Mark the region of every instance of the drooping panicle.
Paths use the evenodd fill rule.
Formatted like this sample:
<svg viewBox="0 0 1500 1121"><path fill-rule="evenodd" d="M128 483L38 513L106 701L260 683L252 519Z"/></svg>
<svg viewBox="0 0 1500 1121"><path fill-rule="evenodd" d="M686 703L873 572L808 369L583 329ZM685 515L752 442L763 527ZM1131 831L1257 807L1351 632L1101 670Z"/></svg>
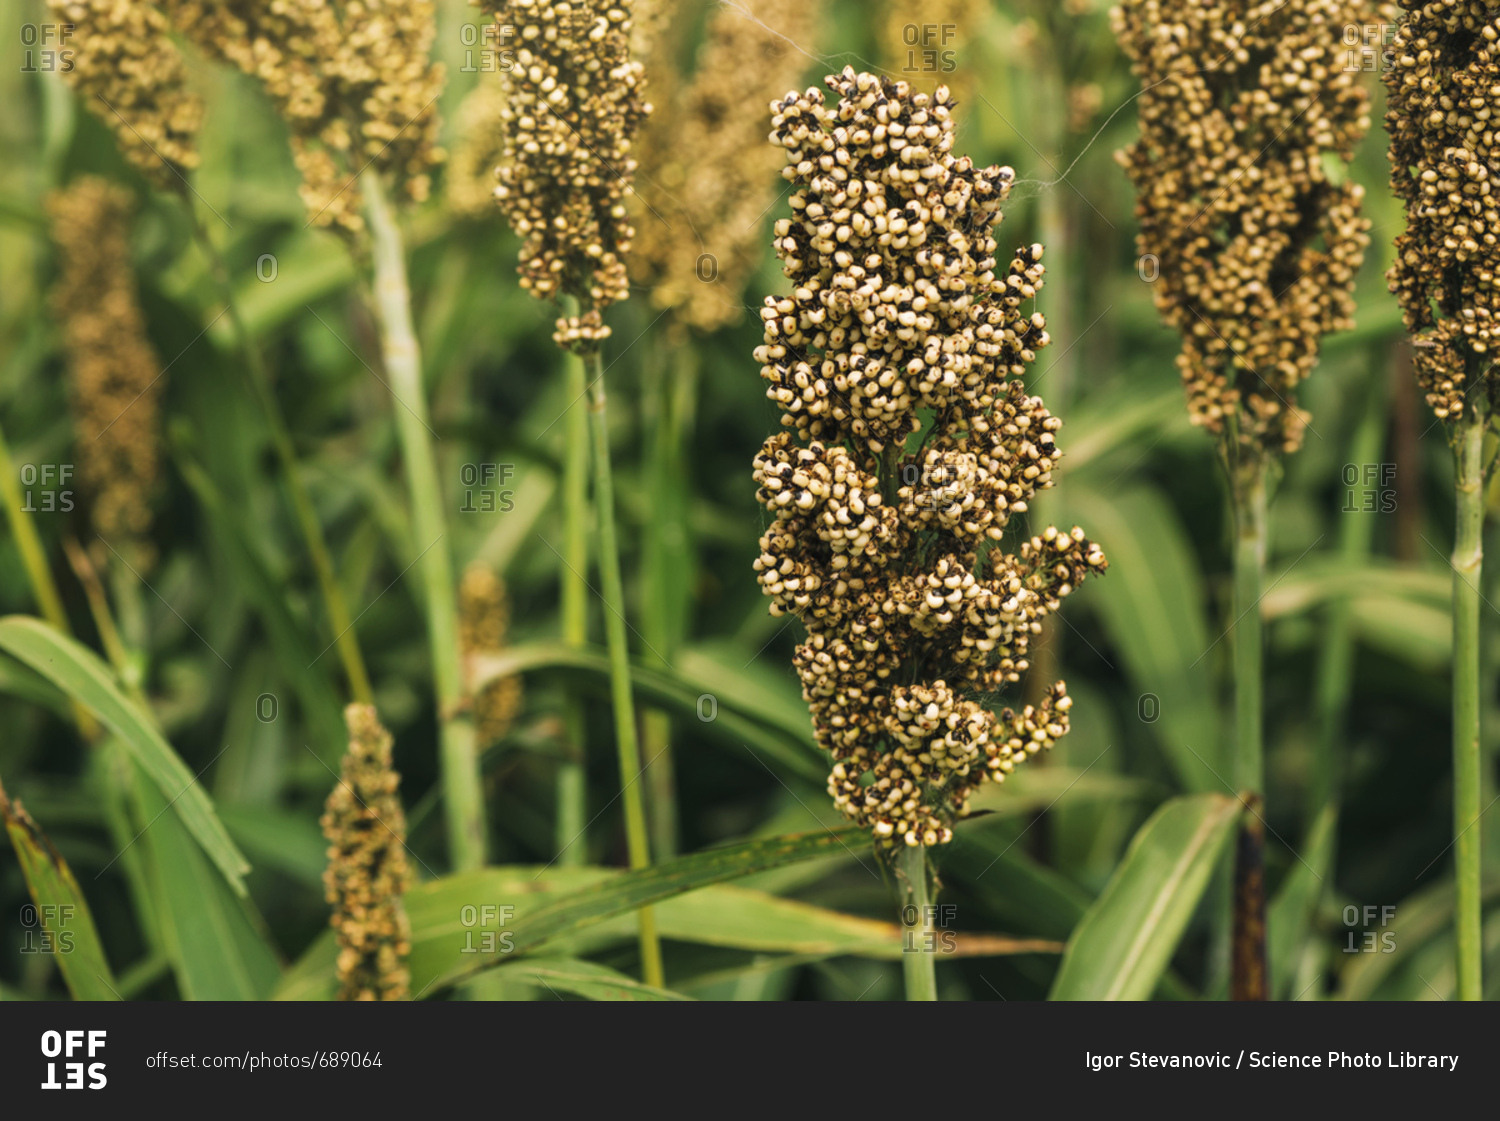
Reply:
<svg viewBox="0 0 1500 1121"><path fill-rule="evenodd" d="M399 796L399 774L393 769L391 737L370 705L350 704L344 711L350 739L338 782L328 797L320 823L330 848L323 882L338 945L337 969L342 1000L400 1000L409 998L410 929L402 898L410 882L405 846L406 824Z"/></svg>
<svg viewBox="0 0 1500 1121"><path fill-rule="evenodd" d="M170 35L168 23L156 6L143 0L48 0L49 12L67 28L66 49L71 52L71 67L63 75L78 91L87 109L113 129L124 155L159 188L182 191L185 183L182 173L198 166L196 139L204 117L201 99L188 88L185 62Z"/></svg>
<svg viewBox="0 0 1500 1121"><path fill-rule="evenodd" d="M389 173L412 199L420 201L428 195L431 171L444 156L437 144L437 100L443 88L443 69L427 57L436 30L432 0L277 0L276 4L257 0L161 0L175 27L211 56L227 62L259 80L291 130L294 159L303 177L302 195L313 224L352 233L362 229L361 196L353 181L366 169Z"/></svg>
<svg viewBox="0 0 1500 1121"><path fill-rule="evenodd" d="M1368 98L1341 32L1366 22L1355 0L1302 0L1270 5L1251 0L1210 0L1189 6L1162 0L1123 0L1113 12L1114 26L1143 88L1138 100L1141 137L1119 156L1136 189L1142 276L1150 281L1157 310L1183 340L1178 360L1193 423L1220 438L1231 461L1248 469L1300 447L1309 418L1297 403L1298 385L1311 373L1324 335L1352 326L1354 280L1368 242L1368 222L1360 216L1361 188L1342 171L1368 126Z"/></svg>
<svg viewBox="0 0 1500 1121"><path fill-rule="evenodd" d="M60 329L68 364L69 397L74 419L79 482L87 498L93 535L104 543L103 555L113 550L135 568L149 567L153 556L150 540L153 498L160 470L159 399L165 387L163 367L148 337L130 259L128 235L132 202L129 192L98 177L83 176L47 199L53 239L58 249L58 273L51 295L52 311Z"/></svg>
<svg viewBox="0 0 1500 1121"><path fill-rule="evenodd" d="M1043 317L1026 309L1041 283L1041 246L1022 246L1002 268L992 234L1014 173L956 156L948 90L915 94L906 84L848 70L826 79L835 101L814 88L774 103L772 141L784 150L792 216L776 222L775 244L793 293L764 300L764 343L755 353L784 426L755 458L756 497L772 516L755 567L774 614L795 613L809 631L794 660L819 742L834 757L829 789L837 807L887 844L945 843L979 782L1003 779L1018 763L1066 734L1070 701L1059 681L1038 705L995 712L990 703L1022 680L1031 638L1085 575L1105 568L1103 553L1079 530L1046 529L1007 550L1008 524L1051 479L1059 423L1019 379L1047 340Z"/></svg>
<svg viewBox="0 0 1500 1121"><path fill-rule="evenodd" d="M465 569L459 587L460 646L465 656L480 654L491 655L499 653L506 647L509 624L509 599L505 583L493 570L483 563L475 562ZM522 680L515 675L492 680L474 696L476 741L483 750L500 742L509 730L521 708Z"/></svg>
<svg viewBox="0 0 1500 1121"><path fill-rule="evenodd" d="M505 89L498 74L481 73L478 83L465 97L455 116L455 139L445 172L445 194L450 209L466 218L488 219L493 217L495 205L496 168L504 157L506 129L504 123Z"/></svg>
<svg viewBox="0 0 1500 1121"><path fill-rule="evenodd" d="M743 288L764 249L760 233L776 192L779 153L765 144L765 99L797 85L815 48L823 6L819 0L749 0L735 5L714 5L691 78L682 88L656 74L674 69L674 59L660 56L648 70L655 107L640 136L640 200L632 215L638 229L631 270L649 289L651 302L657 309L671 309L680 322L707 333L739 321L744 313ZM661 3L662 10L682 9L685 5Z"/></svg>
<svg viewBox="0 0 1500 1121"><path fill-rule="evenodd" d="M539 299L577 297L581 314L561 318L555 337L559 345L585 350L595 348L609 333L601 318L604 308L629 296L625 261L634 233L626 209L636 167L632 142L650 107L642 98L642 67L631 55L632 3L624 0L487 0L481 5L493 15L513 64L504 76L505 98L502 119L507 136L495 194L513 229L524 239L518 269L522 286Z"/></svg>

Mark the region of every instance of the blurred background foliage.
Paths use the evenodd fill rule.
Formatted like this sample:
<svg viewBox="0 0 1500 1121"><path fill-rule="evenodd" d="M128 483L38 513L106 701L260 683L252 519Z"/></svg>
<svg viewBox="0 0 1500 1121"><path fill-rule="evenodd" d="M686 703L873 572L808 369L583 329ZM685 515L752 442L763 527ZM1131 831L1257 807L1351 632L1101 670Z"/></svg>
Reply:
<svg viewBox="0 0 1500 1121"><path fill-rule="evenodd" d="M912 3L829 0L805 52L804 85L847 63L958 90L961 151L1018 170L1000 246L1044 242L1048 274L1039 302L1053 338L1032 379L1063 422L1061 482L1033 517L1084 526L1110 557L1111 571L1072 600L1041 661L1077 698L1062 747L981 800L986 813L937 856L946 926L1062 944L1110 881L1142 823L1174 794L1227 793L1228 527L1209 440L1188 427L1173 360L1177 344L1151 308L1152 262L1136 257L1131 191L1112 154L1134 135L1133 84L1099 0ZM0 774L75 871L125 995L165 998L224 992L211 963L194 979L191 900L214 898L228 924L199 931L206 940L241 939L242 995L263 995L327 930L318 815L347 740L338 713L345 699L310 568L280 491L266 431L182 203L155 193L120 159L111 134L54 75L27 72L19 27L49 22L38 0L0 0L5 46L0 86L0 414L16 465L76 463L65 366L46 293L56 268L41 206L48 191L90 172L135 192L134 261L151 340L166 364L161 407L163 474L152 537L158 558L141 587L114 581L111 602L154 715L252 864L247 912L161 819L141 845L184 846L183 910L146 914L117 855L118 819L158 811L119 803L109 768L76 734L63 696L19 662L0 655ZM1265 616L1272 964L1278 996L1428 999L1451 996L1448 707L1449 454L1410 377L1397 310L1382 281L1401 213L1390 195L1375 73L1376 121L1354 164L1374 227L1353 332L1331 338L1303 397L1313 425L1276 490ZM631 615L666 648L687 700L670 719L676 810L655 834L683 851L835 823L790 661L799 628L770 617L750 569L761 527L749 460L776 422L750 354L760 337L753 309L782 282L768 248L744 292L724 291L750 313L714 334L669 332L644 291L611 313L612 423ZM194 60L209 109L193 188L272 370L395 744L419 881L446 870L422 596L378 340L360 290L369 267L331 234L307 229L284 129L253 82ZM565 705L588 690L589 864L625 863L605 679L599 667L564 670L544 656L558 635L562 382L547 311L516 287L514 239L497 212L455 213L443 183L406 217L412 285L455 560L492 565L510 590L512 647L536 653L518 719L483 759L494 864L545 866L556 854L553 813ZM665 920L669 987L695 997L872 999L900 995L899 970L888 961L754 908L735 927L733 898ZM883 922L894 917L889 881L862 847L745 879L741 886ZM943 997L1011 1000L1046 996L1060 965L1057 945L1038 951L941 959ZM17 863L0 860L0 993L38 998L67 992L50 956L18 953L26 886ZM1213 997L1226 990L1210 885L1155 992ZM449 148L460 103L475 85L477 8L441 0L436 53L449 69L442 107ZM89 539L87 494L73 510L34 517L77 636L100 648L65 542ZM10 533L0 538L0 614L36 612L19 552ZM628 924L577 947L597 963L635 970ZM1500 729L1493 670L1500 626L1487 627L1484 723ZM690 65L709 4L690 5L678 65ZM1391 953L1352 953L1368 929L1395 932ZM638 189L654 210L673 211L646 166ZM549 996L545 982L516 982L507 994ZM1500 925L1492 907L1485 941L1494 960ZM1500 600L1500 566L1489 566L1487 600Z"/></svg>

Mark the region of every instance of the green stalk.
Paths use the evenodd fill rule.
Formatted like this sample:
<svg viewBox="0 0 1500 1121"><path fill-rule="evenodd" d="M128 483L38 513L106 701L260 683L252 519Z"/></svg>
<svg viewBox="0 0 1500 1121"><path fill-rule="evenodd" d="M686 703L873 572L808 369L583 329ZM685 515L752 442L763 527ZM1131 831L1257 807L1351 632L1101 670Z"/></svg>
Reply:
<svg viewBox="0 0 1500 1121"><path fill-rule="evenodd" d="M1455 841L1457 989L1461 1000L1482 1000L1481 831L1480 827L1482 771L1480 741L1479 583L1482 569L1483 489L1483 438L1488 419L1484 405L1468 407L1454 433L1456 518L1455 547L1452 555L1454 660L1453 711L1454 818Z"/></svg>
<svg viewBox="0 0 1500 1121"><path fill-rule="evenodd" d="M28 580L43 616L60 633L69 634L70 630L63 606L30 512L26 508L25 500L18 481L19 477L3 433L0 430L0 492Z"/></svg>
<svg viewBox="0 0 1500 1121"><path fill-rule="evenodd" d="M402 239L393 212L374 173L360 176L372 240L375 273L374 310L379 323L384 362L395 404L394 413L405 469L419 569L425 593L429 639L438 713L442 778L451 861L461 871L484 866L486 842L482 783L473 725L464 694L453 572L435 456L430 438L419 347L413 326Z"/></svg>
<svg viewBox="0 0 1500 1121"><path fill-rule="evenodd" d="M693 414L697 366L694 346L683 336L668 336L673 340L657 347L649 366L651 377L647 390L651 435L650 466L646 486L653 499L653 515L646 526L642 560L643 662L656 668L669 671L685 636L692 581L683 574L691 565L692 548L684 480L691 476L686 465L687 426ZM652 849L658 860L678 854L679 845L676 787L672 747L673 719L666 710L649 706L642 716L642 737L646 768L647 798Z"/></svg>
<svg viewBox="0 0 1500 1121"><path fill-rule="evenodd" d="M1341 749L1353 679L1354 645L1352 626L1352 601L1343 595L1329 605L1319 657L1316 691L1316 705L1319 749L1313 761L1306 816L1309 831L1321 812L1338 798L1342 758ZM1348 571L1356 571L1370 554L1378 511L1371 509L1382 482L1368 477L1366 469L1378 459L1384 439L1386 416L1386 379L1380 376L1368 395L1351 450L1351 462L1357 466L1361 474L1348 488L1337 550Z"/></svg>
<svg viewBox="0 0 1500 1121"><path fill-rule="evenodd" d="M591 360L590 410L595 492L598 520L598 556L605 612L606 635L629 860L632 870L651 866L644 800L640 781L642 771L632 690L624 595L615 519L604 374L599 350L594 350ZM660 988L664 983L663 965L653 910L646 906L639 910L639 938L644 982Z"/></svg>
<svg viewBox="0 0 1500 1121"><path fill-rule="evenodd" d="M1267 549L1267 505L1265 475L1261 469L1236 498L1235 523L1233 622L1233 665L1235 676L1236 748L1234 780L1239 791L1260 794L1264 785L1262 705L1262 630L1259 606Z"/></svg>
<svg viewBox="0 0 1500 1121"><path fill-rule="evenodd" d="M901 879L905 882L902 912L903 940L902 966L906 997L909 1001L937 1001L935 969L936 941L934 935L933 911L929 893L926 845L904 845L899 858Z"/></svg>
<svg viewBox="0 0 1500 1121"><path fill-rule="evenodd" d="M44 618L60 633L71 636L72 632L30 511L26 510L26 503L18 481L19 477L2 429L0 429L0 494L31 588ZM86 742L93 742L100 732L100 727L92 714L77 701L70 699L70 706L76 727Z"/></svg>
<svg viewBox="0 0 1500 1121"><path fill-rule="evenodd" d="M582 357L564 350L567 408L562 486L565 526L561 598L563 642L572 649L584 649L588 642L588 519L589 415L581 400L588 394L587 371ZM580 866L586 861L587 847L581 843L586 827L586 724L581 696L572 695L566 707L565 722L568 755L560 764L557 776L556 819L558 862L564 866Z"/></svg>
<svg viewBox="0 0 1500 1121"><path fill-rule="evenodd" d="M271 379L258 344L254 341L242 316L225 262L193 207L189 203L196 239L206 257L221 293L232 328L249 371L251 385L267 425L296 520L314 568L329 625L354 701L372 705L373 693L344 595L337 579L332 558L298 465L291 436L275 399Z"/></svg>
<svg viewBox="0 0 1500 1121"><path fill-rule="evenodd" d="M1258 816L1264 789L1263 710L1263 642L1260 607L1267 548L1267 516L1266 469L1259 464L1237 480L1234 496L1235 542L1234 550L1233 643L1236 727L1234 784L1246 803L1246 815L1241 822L1235 867L1233 927L1231 941L1231 993L1236 1000L1264 1000L1267 992L1263 841Z"/></svg>

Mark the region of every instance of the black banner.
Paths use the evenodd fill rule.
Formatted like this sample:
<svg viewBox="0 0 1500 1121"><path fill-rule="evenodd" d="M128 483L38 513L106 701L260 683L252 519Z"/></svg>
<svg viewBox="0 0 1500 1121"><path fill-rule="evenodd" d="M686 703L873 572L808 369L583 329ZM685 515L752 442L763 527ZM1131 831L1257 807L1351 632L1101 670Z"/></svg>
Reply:
<svg viewBox="0 0 1500 1121"><path fill-rule="evenodd" d="M1494 1012L1486 1005L1216 1004L1054 1005L1034 1004L614 1004L553 1001L532 1003L306 1004L9 1004L0 1015L0 1089L8 1106L31 1104L69 1113L119 1104L186 1106L259 1103L285 1108L309 1100L382 1104L432 1093L431 1104L500 1091L575 1103L583 1096L639 1101L809 1103L823 1096L848 1104L860 1078L882 1089L867 1103L895 1105L901 1079L928 1085L947 1070L960 1090L987 1098L986 1081L1008 1096L1024 1090L1059 1103L1171 1102L1180 1095L1227 1094L1236 1102L1297 1085L1339 1094L1339 1101L1389 1103L1391 1094L1485 1092L1492 1073Z"/></svg>

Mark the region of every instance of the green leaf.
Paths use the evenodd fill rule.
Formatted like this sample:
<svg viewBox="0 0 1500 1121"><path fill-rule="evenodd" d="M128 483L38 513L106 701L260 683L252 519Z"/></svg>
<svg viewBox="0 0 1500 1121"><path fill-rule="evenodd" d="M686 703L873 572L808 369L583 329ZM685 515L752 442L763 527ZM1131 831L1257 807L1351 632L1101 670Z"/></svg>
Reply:
<svg viewBox="0 0 1500 1121"><path fill-rule="evenodd" d="M529 923L548 909L623 886L636 874L613 869L504 866L463 873L414 887L404 897L411 928L410 968L413 992L420 995L447 981L454 963L494 946L497 968L510 969L516 961L527 960ZM662 938L757 953L793 955L796 959L819 960L842 955L897 961L902 951L902 930L894 923L849 915L756 890L720 883L692 889L653 905ZM277 993L279 999L327 999L334 993L334 946L330 934L319 941L288 974ZM567 929L558 936L570 956L635 939L637 929L632 909L616 910L586 926L580 934ZM966 933L952 939L952 954L965 957L1033 953L1061 953L1061 942Z"/></svg>
<svg viewBox="0 0 1500 1121"><path fill-rule="evenodd" d="M0 787L0 811L36 908L41 926L53 948L53 957L72 996L78 1000L120 1000L118 988L105 956L88 904L69 866L19 802L12 802Z"/></svg>
<svg viewBox="0 0 1500 1121"><path fill-rule="evenodd" d="M1133 687L1143 697L1151 694L1150 711L1157 713L1153 728L1180 783L1190 791L1222 790L1216 774L1220 723L1212 677L1214 643L1202 607L1205 597L1196 562L1180 522L1161 496L1140 488L1106 496L1075 485L1067 490L1067 508L1110 558L1110 572L1090 588L1089 602L1096 604Z"/></svg>
<svg viewBox="0 0 1500 1121"><path fill-rule="evenodd" d="M1357 926L1345 924L1341 914L1336 946L1339 951L1347 951L1352 947L1356 952L1334 954L1342 960L1336 999L1361 1001L1389 998L1385 987L1430 941L1443 940L1449 955L1452 951L1452 926L1455 901L1453 883L1449 880L1421 889L1392 906L1388 915L1377 909L1370 914L1368 928L1362 913ZM1500 880L1492 880L1484 885L1482 901L1486 907L1500 899ZM1374 946L1366 950L1365 929L1374 933ZM1411 995L1426 997L1421 991Z"/></svg>
<svg viewBox="0 0 1500 1121"><path fill-rule="evenodd" d="M1178 797L1164 804L1140 829L1111 880L1074 930L1049 998L1057 1000L1124 1000L1149 998L1163 974L1231 835L1241 807L1237 800L1223 795L1203 794Z"/></svg>
<svg viewBox="0 0 1500 1121"><path fill-rule="evenodd" d="M826 778L826 769L812 739L810 719L804 707L795 718L782 707L764 711L743 702L734 689L721 689L673 670L650 669L632 663L631 678L637 696L647 704L702 720L704 733L755 752L781 764L784 769L822 785ZM572 648L560 643L538 643L512 647L493 655L474 655L470 660L474 674L473 689L480 690L490 680L542 671L570 673L602 688L607 688L609 667L605 653L595 648Z"/></svg>
<svg viewBox="0 0 1500 1121"><path fill-rule="evenodd" d="M868 843L868 832L856 825L842 828L746 842L719 847L617 877L606 885L571 893L516 921L513 952L526 952L560 935L571 933L622 912L632 911L697 888ZM459 967L452 980L484 967L481 962Z"/></svg>
<svg viewBox="0 0 1500 1121"><path fill-rule="evenodd" d="M218 818L204 789L145 714L119 690L105 664L91 651L35 618L11 615L0 620L0 647L30 666L94 714L119 737L144 772L164 796L167 805L205 851L237 894L246 894L243 876L250 868Z"/></svg>
<svg viewBox="0 0 1500 1121"><path fill-rule="evenodd" d="M1048 766L1020 768L1002 784L987 783L979 787L970 800L971 812L977 814L984 810L985 816L975 818L966 830L971 833L990 822L1029 816L1059 806L1098 802L1115 804L1143 799L1153 794L1160 798L1164 791L1145 780L1103 771L1055 764L1049 761Z"/></svg>
<svg viewBox="0 0 1500 1121"><path fill-rule="evenodd" d="M1331 864L1332 846L1337 819L1337 809L1331 804L1324 807L1314 821L1301 855L1290 869L1268 908L1267 917L1267 954L1274 999L1287 999L1298 996L1291 991L1296 965L1303 950L1320 896L1330 886L1323 883Z"/></svg>
<svg viewBox="0 0 1500 1121"><path fill-rule="evenodd" d="M152 887L166 952L172 963L183 998L191 1000L259 1000L268 997L282 969L264 929L264 924L247 899L235 895L204 857L183 823L167 811L167 802L137 766L133 786L138 831L136 845L145 848L148 879Z"/></svg>
<svg viewBox="0 0 1500 1121"><path fill-rule="evenodd" d="M646 985L610 968L592 962L576 959L539 957L532 959L523 959L504 967L504 978L537 985L549 990L566 992L598 1001L683 1001L693 999L678 993Z"/></svg>

